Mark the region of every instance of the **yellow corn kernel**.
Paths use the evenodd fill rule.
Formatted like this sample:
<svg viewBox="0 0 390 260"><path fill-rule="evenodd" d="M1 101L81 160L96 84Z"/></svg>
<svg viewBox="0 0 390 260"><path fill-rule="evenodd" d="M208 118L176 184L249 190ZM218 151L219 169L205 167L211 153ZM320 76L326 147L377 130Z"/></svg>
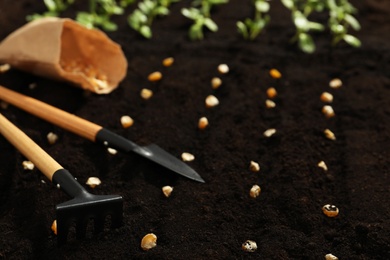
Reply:
<svg viewBox="0 0 390 260"><path fill-rule="evenodd" d="M141 248L146 251L151 249L157 246L157 236L155 234L151 233L149 233L142 238L141 243Z"/></svg>
<svg viewBox="0 0 390 260"><path fill-rule="evenodd" d="M157 71L155 72L154 72L150 74L149 73L148 79L149 81L154 82L158 81L162 79L162 75L161 72Z"/></svg>
<svg viewBox="0 0 390 260"><path fill-rule="evenodd" d="M273 70L272 68L269 72L271 77L277 79L281 78L282 76L282 75L278 70L273 68Z"/></svg>
<svg viewBox="0 0 390 260"><path fill-rule="evenodd" d="M162 66L169 67L174 63L174 58L172 57L168 57L164 59L162 63L164 65Z"/></svg>
<svg viewBox="0 0 390 260"><path fill-rule="evenodd" d="M134 122L134 121L130 116L126 115L125 115L123 116L122 116L120 120L123 127L123 128L127 128L132 126Z"/></svg>

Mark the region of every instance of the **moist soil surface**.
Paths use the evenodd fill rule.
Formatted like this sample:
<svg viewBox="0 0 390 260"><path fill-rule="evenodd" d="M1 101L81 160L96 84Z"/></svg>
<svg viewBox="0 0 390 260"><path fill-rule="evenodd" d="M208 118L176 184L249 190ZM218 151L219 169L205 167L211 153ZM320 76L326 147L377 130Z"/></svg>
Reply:
<svg viewBox="0 0 390 260"><path fill-rule="evenodd" d="M141 145L156 144L179 158L184 151L194 154L195 160L187 163L204 178L205 183L199 183L178 175L133 154L111 154L103 147L28 114L10 105L0 112L25 132L65 168L71 172L83 186L88 177L95 176L102 180L102 184L90 192L96 194L120 194L124 200L123 225L117 229L107 229L96 236L89 232L84 240L77 240L70 234L68 244L59 247L55 236L50 228L55 216L55 206L70 199L36 169L29 171L23 170L22 162L26 159L1 136L0 141L0 259L323 259L329 252L341 259L390 259L390 130L390 3L382 0L351 1L359 10L357 17L363 28L354 34L363 41L362 47L356 49L344 44L332 47L329 32L313 34L317 47L315 54L304 54L289 42L295 31L288 11L277 1L271 1L271 23L254 42L243 41L236 31L235 22L253 14L250 1L233 0L214 9L211 15L219 26L217 33L206 32L203 41L189 41L187 33L192 22L180 14L181 8L190 6L190 0L171 5L171 15L154 21L153 28L154 37L147 41L128 27L125 15L113 18L120 28L107 35L122 46L129 63L127 76L117 89L107 95L91 94L65 83L50 80L13 69L0 75L0 84L16 91L43 101L103 126ZM46 10L40 0L2 1L0 12L0 40L24 24L26 15ZM326 91L334 95L332 106L337 116L328 119L320 112L324 104L319 96ZM157 247L145 252L140 247L141 238L149 232L158 235ZM273 86L278 92L273 110L265 108L266 90ZM322 207L326 203L339 207L339 215L332 219L323 214ZM240 245L249 239L257 242L258 250L252 253L243 251ZM124 130L120 123L121 115L131 115L135 125ZM221 103L213 108L205 108L205 98L212 93ZM155 71L162 71L163 80L153 83L148 81L146 76ZM76 10L87 6L79 3L69 8L63 15L74 19ZM209 80L217 75L224 81L220 88L212 90ZM261 186L261 194L255 200L248 195L253 184ZM209 119L209 127L202 131L197 128L198 119L203 116ZM154 94L150 100L141 99L140 92L144 88L152 89ZM329 80L339 78L344 82L340 89L329 88ZM48 143L46 134L55 132L60 138L53 146ZM174 186L173 194L167 199L160 189L166 185ZM216 67L224 62L231 68L228 74L219 74ZM270 78L269 71L273 67L283 73L280 79ZM162 59L173 56L176 62L170 67L163 67ZM335 141L324 138L324 129L329 129L337 136ZM250 161L259 162L260 172L249 171ZM276 133L269 138L263 136L263 131L275 127ZM323 160L328 168L327 172L316 165ZM326 22L326 15L317 15L314 20Z"/></svg>

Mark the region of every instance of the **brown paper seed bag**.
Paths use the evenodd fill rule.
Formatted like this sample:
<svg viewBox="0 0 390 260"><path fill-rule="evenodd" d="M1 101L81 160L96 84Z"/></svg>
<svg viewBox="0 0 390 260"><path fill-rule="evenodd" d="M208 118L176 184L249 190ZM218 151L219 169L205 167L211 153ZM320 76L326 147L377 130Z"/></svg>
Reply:
<svg viewBox="0 0 390 260"><path fill-rule="evenodd" d="M0 43L0 62L9 64L13 67L22 70L41 76L63 81L67 81L83 88L99 94L104 94L109 93L116 88L121 80L126 76L127 68L127 61L120 46L108 38L106 34L96 29L88 29L70 19L56 18L49 17L30 22L12 33Z"/></svg>

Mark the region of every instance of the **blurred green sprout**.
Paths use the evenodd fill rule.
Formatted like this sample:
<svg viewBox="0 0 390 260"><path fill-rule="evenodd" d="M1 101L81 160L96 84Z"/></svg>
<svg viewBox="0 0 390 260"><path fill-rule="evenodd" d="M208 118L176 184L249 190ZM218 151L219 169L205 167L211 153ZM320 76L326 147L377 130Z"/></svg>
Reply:
<svg viewBox="0 0 390 260"><path fill-rule="evenodd" d="M193 24L189 30L189 38L192 40L200 40L204 38L203 29L205 27L211 31L214 32L218 31L218 27L216 23L211 19L211 10L213 6L218 5L224 4L228 3L228 0L195 0L191 3L193 7L187 8L183 8L181 11L182 15L192 20L193 20Z"/></svg>
<svg viewBox="0 0 390 260"><path fill-rule="evenodd" d="M178 0L144 0L138 4L138 8L131 13L128 17L128 25L138 32L144 37L150 39L152 36L152 31L151 27L154 19L158 16L165 16L169 15L169 7L172 3L180 1Z"/></svg>
<svg viewBox="0 0 390 260"><path fill-rule="evenodd" d="M243 21L239 21L236 23L238 30L238 32L242 35L244 39L250 40L254 40L262 31L269 22L271 17L267 14L270 8L270 5L267 0L252 0L255 10L254 18L253 19L249 18L247 18Z"/></svg>

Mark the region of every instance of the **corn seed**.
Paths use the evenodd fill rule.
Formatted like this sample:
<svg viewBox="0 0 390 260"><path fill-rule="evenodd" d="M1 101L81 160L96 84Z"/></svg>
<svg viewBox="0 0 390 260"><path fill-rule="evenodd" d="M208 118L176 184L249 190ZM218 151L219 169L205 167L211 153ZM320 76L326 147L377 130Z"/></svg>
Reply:
<svg viewBox="0 0 390 260"><path fill-rule="evenodd" d="M183 153L182 153L181 157L183 161L193 161L195 158L196 157L192 154L185 152Z"/></svg>
<svg viewBox="0 0 390 260"><path fill-rule="evenodd" d="M140 94L142 98L146 100L150 99L153 95L153 91L149 89L144 88L142 89Z"/></svg>
<svg viewBox="0 0 390 260"><path fill-rule="evenodd" d="M11 69L11 68L10 64L3 64L1 65L0 66L0 73L4 73Z"/></svg>
<svg viewBox="0 0 390 260"><path fill-rule="evenodd" d="M202 130L206 128L207 127L209 123L207 118L205 117L201 117L198 122L198 128Z"/></svg>
<svg viewBox="0 0 390 260"><path fill-rule="evenodd" d="M338 260L338 257L337 257L332 254L326 254L325 256L325 260Z"/></svg>
<svg viewBox="0 0 390 260"><path fill-rule="evenodd" d="M218 67L218 72L222 74L225 74L229 72L229 68L227 64L220 64Z"/></svg>
<svg viewBox="0 0 390 260"><path fill-rule="evenodd" d="M114 155L117 154L117 150L113 148L109 148L111 147L107 148L107 150L110 154Z"/></svg>
<svg viewBox="0 0 390 260"><path fill-rule="evenodd" d="M260 171L260 167L258 163L254 161L250 161L250 164L249 169L253 172L258 172Z"/></svg>
<svg viewBox="0 0 390 260"><path fill-rule="evenodd" d="M325 137L331 140L336 140L336 137L332 131L328 129L325 129L324 131Z"/></svg>
<svg viewBox="0 0 390 260"><path fill-rule="evenodd" d="M163 194L167 197L171 197L170 196L173 190L173 187L169 186L164 186L163 188L162 186L162 190Z"/></svg>
<svg viewBox="0 0 390 260"><path fill-rule="evenodd" d="M174 63L174 58L172 57L168 57L164 59L162 63L164 65L162 66L169 67Z"/></svg>
<svg viewBox="0 0 390 260"><path fill-rule="evenodd" d="M326 216L331 217L336 217L339 213L339 209L334 205L327 204L322 207L323 214L324 213Z"/></svg>
<svg viewBox="0 0 390 260"><path fill-rule="evenodd" d="M213 89L216 89L220 87L222 83L222 80L218 77L213 77L211 81L211 85Z"/></svg>
<svg viewBox="0 0 390 260"><path fill-rule="evenodd" d="M269 99L268 98L265 102L267 108L272 108L276 107L276 103L273 101Z"/></svg>
<svg viewBox="0 0 390 260"><path fill-rule="evenodd" d="M329 82L329 86L332 88L337 89L335 88L339 88L341 87L343 83L342 82L339 78L335 78L333 79Z"/></svg>
<svg viewBox="0 0 390 260"><path fill-rule="evenodd" d="M329 105L325 105L324 107L323 105L322 112L327 118L329 118L334 117L335 115L333 108Z"/></svg>
<svg viewBox="0 0 390 260"><path fill-rule="evenodd" d="M250 252L255 252L257 250L257 246L256 242L251 240L249 240L245 241L242 245L242 249L245 251Z"/></svg>
<svg viewBox="0 0 390 260"><path fill-rule="evenodd" d="M253 185L252 188L251 188L249 193L250 197L255 198L259 196L261 192L261 190L260 186L256 185Z"/></svg>
<svg viewBox="0 0 390 260"><path fill-rule="evenodd" d="M321 168L325 171L329 170L328 169L328 168L324 161L320 161L317 166L320 168Z"/></svg>
<svg viewBox="0 0 390 260"><path fill-rule="evenodd" d="M277 92L275 88L271 87L269 88L268 88L266 93L267 93L268 98L272 99L276 97L277 96Z"/></svg>
<svg viewBox="0 0 390 260"><path fill-rule="evenodd" d="M133 125L134 121L130 116L126 115L122 116L120 120L123 127L124 128L128 128Z"/></svg>
<svg viewBox="0 0 390 260"><path fill-rule="evenodd" d="M327 92L323 92L320 97L320 100L326 103L332 103L333 99L333 95L331 93Z"/></svg>
<svg viewBox="0 0 390 260"><path fill-rule="evenodd" d="M87 180L86 184L89 186L91 187L89 188L94 188L99 185L101 184L101 180L99 178L95 177L89 177Z"/></svg>
<svg viewBox="0 0 390 260"><path fill-rule="evenodd" d="M149 233L142 238L141 243L141 248L146 251L151 249L155 247L156 247L157 243L157 236L155 234L151 233Z"/></svg>
<svg viewBox="0 0 390 260"><path fill-rule="evenodd" d="M273 68L273 70L272 68L269 72L271 77L277 79L281 78L282 76L282 75L278 70Z"/></svg>
<svg viewBox="0 0 390 260"><path fill-rule="evenodd" d="M276 129L272 128L268 129L262 134L266 137L270 137L276 133Z"/></svg>
<svg viewBox="0 0 390 260"><path fill-rule="evenodd" d="M54 220L51 226L51 229L56 236L57 234L57 224L56 220Z"/></svg>
<svg viewBox="0 0 390 260"><path fill-rule="evenodd" d="M54 133L51 132L47 134L47 140L49 143L50 144L54 144L56 143L58 139L58 135L57 135Z"/></svg>
<svg viewBox="0 0 390 260"><path fill-rule="evenodd" d="M162 79L162 75L161 72L157 71L155 72L154 72L150 74L149 73L148 79L149 81L154 82L158 81Z"/></svg>
<svg viewBox="0 0 390 260"><path fill-rule="evenodd" d="M22 164L24 170L33 170L35 166L31 161L23 161Z"/></svg>
<svg viewBox="0 0 390 260"><path fill-rule="evenodd" d="M218 105L219 104L219 100L213 95L210 95L206 97L205 103L207 108L210 108Z"/></svg>

